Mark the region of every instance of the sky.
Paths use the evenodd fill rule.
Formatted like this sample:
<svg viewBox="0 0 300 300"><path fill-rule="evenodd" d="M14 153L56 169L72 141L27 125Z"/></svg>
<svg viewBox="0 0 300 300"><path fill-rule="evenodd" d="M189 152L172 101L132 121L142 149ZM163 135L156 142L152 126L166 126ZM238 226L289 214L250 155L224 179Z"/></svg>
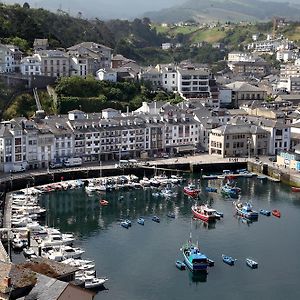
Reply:
<svg viewBox="0 0 300 300"><path fill-rule="evenodd" d="M186 0L83 0L26 0L21 1L17 0L2 0L2 2L10 4L15 3L20 3L21 5L25 2L28 2L32 8L37 8L41 7L53 10L61 9L71 14L75 14L79 11L83 13L83 16L90 17L96 17L108 19L113 18L120 18L137 17L142 16L144 12L162 9L186 2Z"/></svg>
<svg viewBox="0 0 300 300"><path fill-rule="evenodd" d="M26 1L34 8L38 8L42 7L54 11L61 9L72 15L77 15L78 12L81 12L84 18L90 18L97 17L100 19L110 19L114 18L127 19L131 19L135 17L141 17L146 12L158 10L187 2L189 0L26 0L21 1L19 0L0 0L2 2L11 4L14 3L20 3L21 5ZM300 0L270 0L275 2L291 2L300 4ZM262 0L267 2L268 0Z"/></svg>

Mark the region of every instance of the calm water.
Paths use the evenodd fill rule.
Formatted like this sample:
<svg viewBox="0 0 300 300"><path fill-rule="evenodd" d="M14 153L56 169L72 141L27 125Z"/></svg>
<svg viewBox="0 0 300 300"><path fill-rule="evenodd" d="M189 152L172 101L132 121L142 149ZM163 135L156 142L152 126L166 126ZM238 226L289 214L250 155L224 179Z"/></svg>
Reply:
<svg viewBox="0 0 300 300"><path fill-rule="evenodd" d="M95 259L98 276L106 276L110 279L105 285L107 289L98 293L95 299L131 300L172 299L199 299L204 296L213 299L284 299L300 299L300 239L299 235L300 221L300 194L290 192L289 188L281 184L243 178L238 180L238 184L242 189L242 200L251 200L255 209L279 209L282 214L281 219L259 215L258 221L247 225L235 217L232 202L215 193L203 193L200 198L204 201L210 200L213 207L224 213L224 218L211 227L207 227L201 220L192 220L190 208L193 202L178 189L178 197L171 200L160 198L152 198L152 190L138 190L108 193L104 196L89 197L83 190L56 192L45 196L42 201L43 206L49 209L48 224L59 228L64 232L74 232L78 239L76 246L83 247L86 251L84 258ZM215 261L215 267L210 268L207 277L193 277L189 270L179 271L174 264L177 259L182 259L179 248L188 238L191 230L194 242L198 240L201 250ZM222 252L237 259L235 266L231 267L223 263L221 257ZM259 264L258 270L252 270L245 265L245 257L253 257ZM118 219L128 217L134 222L129 230L120 227ZM100 207L98 202L103 197L110 202L108 207ZM145 226L138 225L135 220L140 216L145 216ZM175 212L177 219L171 219L165 216L170 211ZM150 219L155 214L161 218L159 225ZM220 180L210 181L210 186L220 187ZM120 195L124 196L124 201L119 201ZM208 181L203 181L201 185L206 186Z"/></svg>

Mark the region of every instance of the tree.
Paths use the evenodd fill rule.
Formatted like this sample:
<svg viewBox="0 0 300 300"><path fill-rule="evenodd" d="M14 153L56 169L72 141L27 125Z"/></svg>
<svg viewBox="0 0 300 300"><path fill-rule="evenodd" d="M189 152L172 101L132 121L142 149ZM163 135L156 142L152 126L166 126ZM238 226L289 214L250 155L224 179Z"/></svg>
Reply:
<svg viewBox="0 0 300 300"><path fill-rule="evenodd" d="M26 2L23 4L23 8L26 9L30 9L30 6L28 2Z"/></svg>

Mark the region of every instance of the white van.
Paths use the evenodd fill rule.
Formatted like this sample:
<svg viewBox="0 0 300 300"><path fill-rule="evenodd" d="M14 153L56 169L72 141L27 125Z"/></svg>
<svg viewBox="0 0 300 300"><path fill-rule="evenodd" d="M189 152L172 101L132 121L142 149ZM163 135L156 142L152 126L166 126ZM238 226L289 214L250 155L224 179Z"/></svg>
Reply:
<svg viewBox="0 0 300 300"><path fill-rule="evenodd" d="M81 166L82 164L82 158L69 158L64 161L64 166L69 167L77 166Z"/></svg>

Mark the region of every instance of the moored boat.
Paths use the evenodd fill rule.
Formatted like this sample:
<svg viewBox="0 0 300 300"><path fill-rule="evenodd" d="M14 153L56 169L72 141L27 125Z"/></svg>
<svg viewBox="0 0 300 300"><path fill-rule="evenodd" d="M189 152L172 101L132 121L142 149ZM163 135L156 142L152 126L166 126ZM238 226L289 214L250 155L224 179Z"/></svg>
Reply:
<svg viewBox="0 0 300 300"><path fill-rule="evenodd" d="M143 225L144 225L145 221L144 218L140 217L139 217L137 221L138 224Z"/></svg>
<svg viewBox="0 0 300 300"><path fill-rule="evenodd" d="M196 187L192 184L189 185L184 187L183 190L184 193L192 197L197 197L199 195L200 191L200 189L196 189Z"/></svg>
<svg viewBox="0 0 300 300"><path fill-rule="evenodd" d="M217 192L217 188L213 187L206 187L205 190L207 192Z"/></svg>
<svg viewBox="0 0 300 300"><path fill-rule="evenodd" d="M175 218L175 214L171 212L170 211L167 215L167 217L171 218Z"/></svg>
<svg viewBox="0 0 300 300"><path fill-rule="evenodd" d="M120 224L121 226L127 229L129 228L129 224L125 221L122 221Z"/></svg>
<svg viewBox="0 0 300 300"><path fill-rule="evenodd" d="M252 259L248 258L246 258L246 262L247 266L248 266L253 269L258 268L258 263Z"/></svg>
<svg viewBox="0 0 300 300"><path fill-rule="evenodd" d="M194 217L202 220L206 222L211 222L216 220L216 210L208 207L207 205L201 205L199 206L195 205L191 207L192 212L194 216Z"/></svg>
<svg viewBox="0 0 300 300"><path fill-rule="evenodd" d="M272 211L272 215L273 215L279 218L281 217L281 212L279 210L275 209L273 210Z"/></svg>
<svg viewBox="0 0 300 300"><path fill-rule="evenodd" d="M251 220L255 220L258 218L258 214L256 211L252 210L252 205L248 202L244 204L242 204L242 203L238 201L234 203L235 205L236 212L238 215Z"/></svg>
<svg viewBox="0 0 300 300"><path fill-rule="evenodd" d="M291 189L293 192L300 192L300 187L296 187L292 186Z"/></svg>
<svg viewBox="0 0 300 300"><path fill-rule="evenodd" d="M160 223L160 218L157 216L153 216L152 219L154 222Z"/></svg>
<svg viewBox="0 0 300 300"><path fill-rule="evenodd" d="M185 263L179 260L177 260L175 264L177 268L181 270L185 270L186 268L186 267Z"/></svg>
<svg viewBox="0 0 300 300"><path fill-rule="evenodd" d="M233 266L235 262L235 259L229 256L222 254L222 258L223 262L229 265Z"/></svg>
<svg viewBox="0 0 300 300"><path fill-rule="evenodd" d="M260 214L267 216L270 216L271 214L271 212L267 210L263 209L261 209L260 212Z"/></svg>
<svg viewBox="0 0 300 300"><path fill-rule="evenodd" d="M200 252L199 248L190 241L187 244L182 247L182 251L185 265L193 272L197 272L202 271L206 272L209 265L208 259L206 255Z"/></svg>
<svg viewBox="0 0 300 300"><path fill-rule="evenodd" d="M102 206L106 206L110 203L106 200L103 199L99 201L100 205Z"/></svg>
<svg viewBox="0 0 300 300"><path fill-rule="evenodd" d="M103 286L103 284L109 279L105 278L90 278L86 280L85 279L84 286L87 289L95 289Z"/></svg>

